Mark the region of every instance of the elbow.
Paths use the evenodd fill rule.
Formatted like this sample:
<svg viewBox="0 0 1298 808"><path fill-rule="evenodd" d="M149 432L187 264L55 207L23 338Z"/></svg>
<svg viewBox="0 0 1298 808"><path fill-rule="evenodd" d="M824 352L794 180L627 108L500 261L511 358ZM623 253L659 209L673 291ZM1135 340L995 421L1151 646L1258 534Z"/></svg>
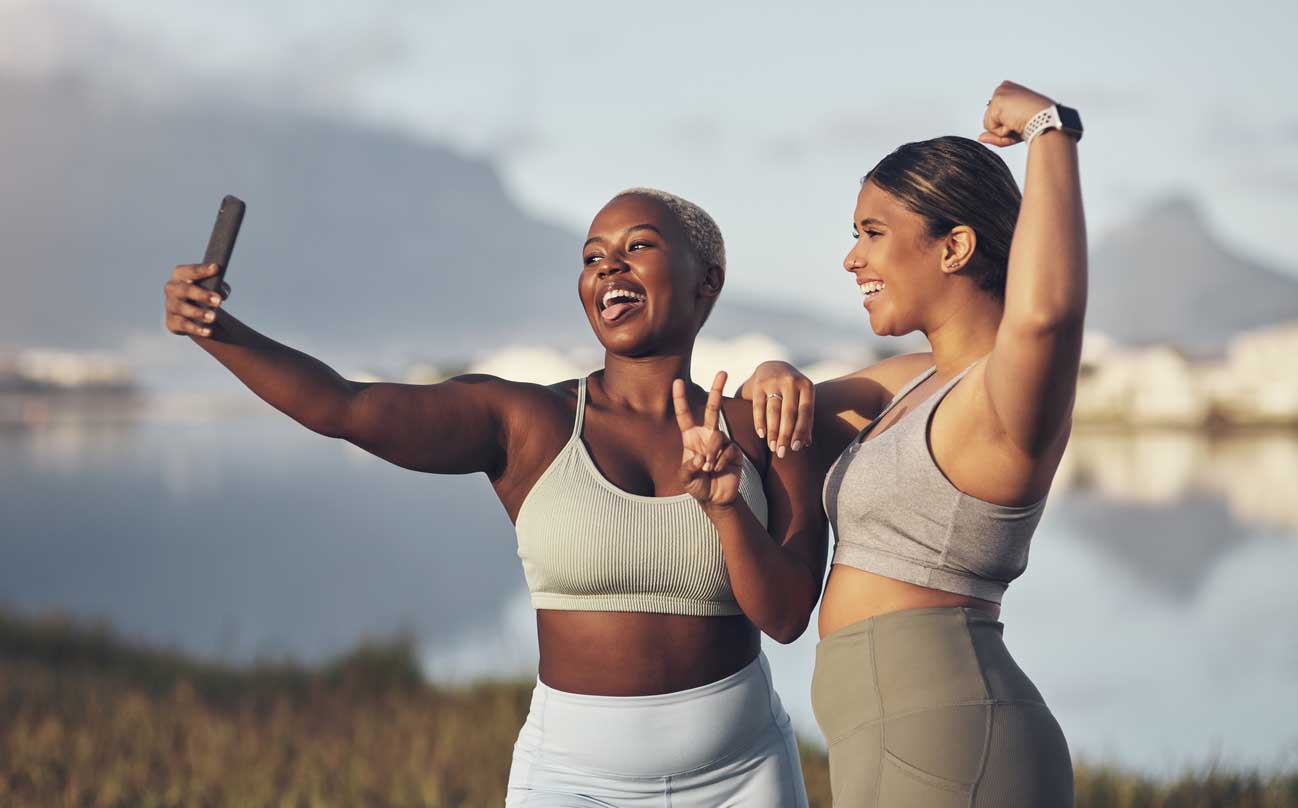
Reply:
<svg viewBox="0 0 1298 808"><path fill-rule="evenodd" d="M806 630L821 594L820 579L811 568L805 578L800 578L791 586L784 607L771 626L762 626L763 632L782 645L791 644L802 636Z"/></svg>
<svg viewBox="0 0 1298 808"><path fill-rule="evenodd" d="M345 428L332 422L326 422L318 425L304 424L310 430L324 437L342 440L355 443L351 436L351 432Z"/></svg>
<svg viewBox="0 0 1298 808"><path fill-rule="evenodd" d="M790 607L779 621L768 627L764 627L764 633L782 645L788 645L800 638L805 632L809 624L811 614L814 608L814 602L810 604L800 604L795 607Z"/></svg>
<svg viewBox="0 0 1298 808"><path fill-rule="evenodd" d="M363 411L354 405L356 398L356 391L350 390L339 401L324 405L300 420L303 426L322 436L356 442L356 436L364 433L364 426L358 422L363 416Z"/></svg>
<svg viewBox="0 0 1298 808"><path fill-rule="evenodd" d="M799 621L791 621L780 627L774 630L766 631L767 635L782 645L787 645L792 643L801 637L807 628L809 621L809 616Z"/></svg>
<svg viewBox="0 0 1298 808"><path fill-rule="evenodd" d="M1026 337L1055 337L1081 333L1084 326L1085 304L1068 301L1063 301L1057 304L1048 304L1031 307L1028 311L1015 316L1009 324L1014 332Z"/></svg>

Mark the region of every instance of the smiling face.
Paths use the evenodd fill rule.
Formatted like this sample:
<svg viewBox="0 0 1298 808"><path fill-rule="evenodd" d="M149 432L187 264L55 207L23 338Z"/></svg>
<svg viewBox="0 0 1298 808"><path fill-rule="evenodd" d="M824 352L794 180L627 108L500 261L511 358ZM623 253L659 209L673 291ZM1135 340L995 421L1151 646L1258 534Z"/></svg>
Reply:
<svg viewBox="0 0 1298 808"><path fill-rule="evenodd" d="M602 209L591 224L583 251L583 267L579 280L579 294L594 332L606 349L619 355L634 357L688 348L693 342L711 301L721 289L717 272L709 270L689 246L689 241L677 217L663 203L645 196L630 194L616 197Z"/></svg>
<svg viewBox="0 0 1298 808"><path fill-rule="evenodd" d="M874 331L878 335L900 336L916 330L927 330L938 301L950 291L946 273L942 271L944 239L930 237L924 219L872 182L867 181L859 191L853 218L853 234L856 241L843 262L844 269L855 277Z"/></svg>

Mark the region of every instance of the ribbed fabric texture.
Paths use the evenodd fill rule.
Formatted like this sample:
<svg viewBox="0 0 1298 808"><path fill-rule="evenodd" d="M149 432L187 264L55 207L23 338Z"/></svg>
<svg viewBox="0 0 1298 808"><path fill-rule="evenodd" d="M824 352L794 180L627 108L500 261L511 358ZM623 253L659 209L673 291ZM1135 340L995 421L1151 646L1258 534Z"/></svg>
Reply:
<svg viewBox="0 0 1298 808"><path fill-rule="evenodd" d="M586 394L586 379L579 382L573 435L527 495L516 520L518 550L533 605L537 609L647 612L700 616L736 615L742 613L733 596L717 531L691 494L652 498L619 490L599 472L581 440ZM767 524L767 503L759 473L745 456L739 492L761 524ZM722 414L720 428L729 434Z"/></svg>
<svg viewBox="0 0 1298 808"><path fill-rule="evenodd" d="M837 459L826 478L823 502L836 538L833 562L911 583L999 603L1009 582L1023 573L1027 563L1029 542L1044 510L1045 499L1023 507L998 505L964 494L947 479L932 458L927 434L934 409L967 372L967 368L873 439L861 441L882 416L937 370L933 367L906 386Z"/></svg>

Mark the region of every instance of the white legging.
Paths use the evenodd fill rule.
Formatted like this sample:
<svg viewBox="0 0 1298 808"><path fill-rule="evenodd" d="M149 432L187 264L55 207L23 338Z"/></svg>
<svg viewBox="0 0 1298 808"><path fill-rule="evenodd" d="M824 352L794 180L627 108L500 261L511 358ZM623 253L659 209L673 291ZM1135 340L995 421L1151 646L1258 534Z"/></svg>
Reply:
<svg viewBox="0 0 1298 808"><path fill-rule="evenodd" d="M661 695L622 697L578 695L555 690L538 681L534 690L529 714L515 745L505 808L806 808L807 803L796 745L790 722L772 686L769 666L763 653L737 673L701 687Z"/></svg>

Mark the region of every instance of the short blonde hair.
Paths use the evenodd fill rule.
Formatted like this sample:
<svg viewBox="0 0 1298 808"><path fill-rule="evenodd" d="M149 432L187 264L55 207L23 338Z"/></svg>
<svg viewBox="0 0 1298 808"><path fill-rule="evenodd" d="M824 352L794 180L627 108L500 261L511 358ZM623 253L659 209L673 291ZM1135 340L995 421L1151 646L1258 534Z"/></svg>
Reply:
<svg viewBox="0 0 1298 808"><path fill-rule="evenodd" d="M720 230L714 219L701 207L676 195L653 188L638 187L625 190L617 194L614 199L626 196L643 196L659 202L668 208L678 220L684 231L691 248L706 266L718 266L724 271L726 262L724 241Z"/></svg>

